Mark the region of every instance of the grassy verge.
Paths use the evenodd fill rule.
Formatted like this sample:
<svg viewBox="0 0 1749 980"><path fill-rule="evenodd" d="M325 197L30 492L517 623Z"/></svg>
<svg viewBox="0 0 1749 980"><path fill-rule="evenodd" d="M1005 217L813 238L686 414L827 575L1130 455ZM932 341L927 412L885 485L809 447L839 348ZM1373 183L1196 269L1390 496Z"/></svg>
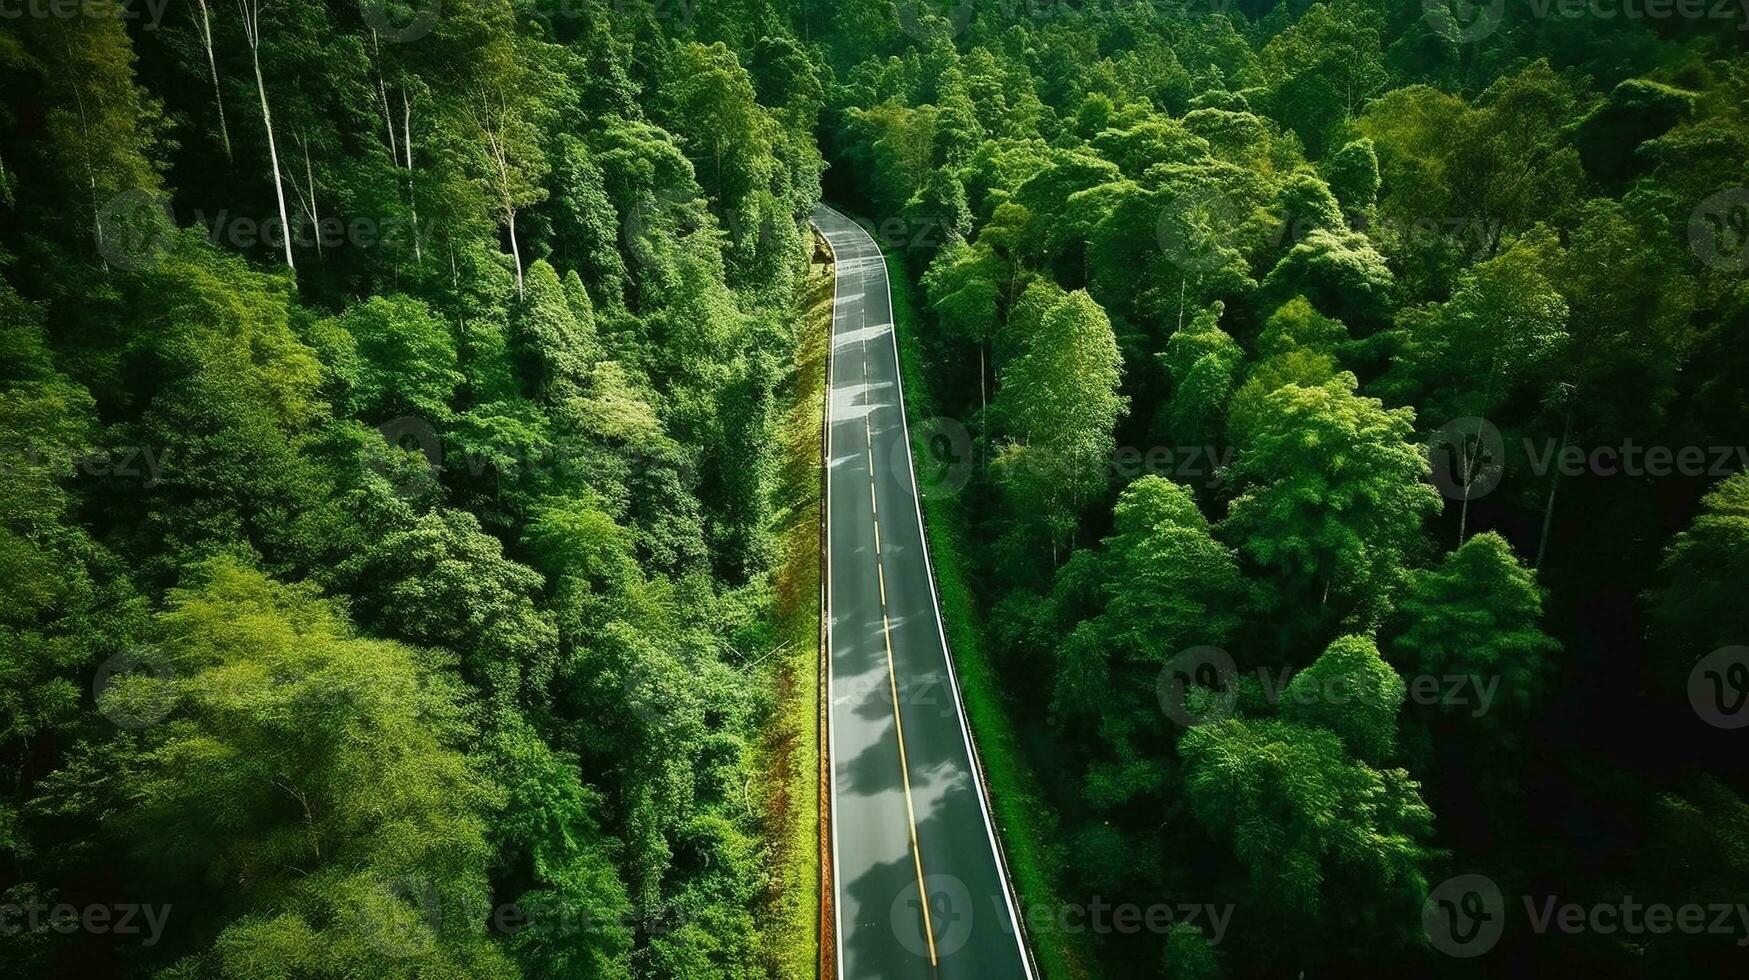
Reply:
<svg viewBox="0 0 1749 980"><path fill-rule="evenodd" d="M1063 856L1056 823L1021 743L983 639L984 625L971 585L970 535L961 497L924 494L923 507L944 621L966 710L989 787L991 807L1020 904L1025 910L1063 908L1057 889ZM918 347L919 307L902 257L887 251L907 410L913 428L938 414ZM1088 966L1094 962L1080 937L1061 931L1055 915L1028 917L1029 936L1039 968L1048 980L1076 980L1088 976ZM927 452L927 447L913 446L913 453Z"/></svg>
<svg viewBox="0 0 1749 980"><path fill-rule="evenodd" d="M779 431L782 452L777 491L777 537L781 557L773 579L778 654L772 657L776 698L760 761L771 854L768 923L762 931L765 961L771 975L786 980L814 980L819 955L821 794L820 777L820 602L821 440L824 395L833 299L833 279L811 265L802 301L792 397Z"/></svg>

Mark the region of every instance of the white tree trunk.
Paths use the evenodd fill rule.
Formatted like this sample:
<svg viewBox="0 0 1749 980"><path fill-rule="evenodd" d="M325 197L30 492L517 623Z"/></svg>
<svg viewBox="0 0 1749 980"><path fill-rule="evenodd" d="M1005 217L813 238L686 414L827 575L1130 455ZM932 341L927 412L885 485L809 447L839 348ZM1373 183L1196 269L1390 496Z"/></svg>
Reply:
<svg viewBox="0 0 1749 980"><path fill-rule="evenodd" d="M379 36L373 28L371 34L373 51L377 77L379 104L382 110L386 129L388 147L390 152L392 166L399 156L391 106L386 91L386 86L383 78Z"/></svg>
<svg viewBox="0 0 1749 980"><path fill-rule="evenodd" d="M322 230L320 225L316 183L313 176L313 168L307 140L300 138L299 142L301 146L306 166L306 177L307 193L301 195L304 199L304 208L311 222L319 262L324 256L324 247L322 241Z"/></svg>
<svg viewBox="0 0 1749 980"><path fill-rule="evenodd" d="M247 38L251 49L253 66L268 144L281 226L284 258L288 268L296 269L291 246L290 229L285 195L271 116L259 59L260 39L259 0L239 0L239 5L243 13Z"/></svg>
<svg viewBox="0 0 1749 980"><path fill-rule="evenodd" d="M200 28L205 49L208 59L210 76L214 89L223 146L228 161L234 161L232 146L222 96L222 91L216 65L216 59L211 29L209 9L206 0L196 0L199 7L201 21Z"/></svg>
<svg viewBox="0 0 1749 980"><path fill-rule="evenodd" d="M94 164L91 157L89 124L82 93L79 87L76 83L73 90L78 108L81 125L81 149L87 171L88 190L93 218L93 231L100 259L106 271L109 267L105 247L105 236L101 215ZM69 62L73 61L69 55Z"/></svg>
<svg viewBox="0 0 1749 980"><path fill-rule="evenodd" d="M413 241L416 263L422 264L422 249L420 239L416 200L412 143L410 125L410 102L403 87L402 97L403 105L403 134L402 145L404 150L407 175L409 202Z"/></svg>
<svg viewBox="0 0 1749 980"><path fill-rule="evenodd" d="M980 400L981 404L981 411L979 425L981 440L980 452L983 468L987 469L988 463L987 449L989 441L988 432L989 421L988 410L986 352L987 340L981 337L979 343Z"/></svg>
<svg viewBox="0 0 1749 980"><path fill-rule="evenodd" d="M516 279L519 299L525 298L523 269L516 234L516 228L515 224L516 212L514 208L507 208L509 237L516 273Z"/></svg>

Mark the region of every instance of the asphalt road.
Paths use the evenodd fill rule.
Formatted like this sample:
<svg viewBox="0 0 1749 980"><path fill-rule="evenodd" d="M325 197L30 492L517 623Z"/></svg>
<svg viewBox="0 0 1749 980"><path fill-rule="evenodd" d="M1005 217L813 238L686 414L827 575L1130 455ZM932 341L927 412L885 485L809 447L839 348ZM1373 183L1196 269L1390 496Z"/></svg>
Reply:
<svg viewBox="0 0 1749 980"><path fill-rule="evenodd" d="M824 206L813 217L837 258L827 449L828 593L831 789L838 970L841 980L873 978L1030 978L1013 899L1003 870L947 651L928 561L901 393L887 270L878 247L864 230Z"/></svg>

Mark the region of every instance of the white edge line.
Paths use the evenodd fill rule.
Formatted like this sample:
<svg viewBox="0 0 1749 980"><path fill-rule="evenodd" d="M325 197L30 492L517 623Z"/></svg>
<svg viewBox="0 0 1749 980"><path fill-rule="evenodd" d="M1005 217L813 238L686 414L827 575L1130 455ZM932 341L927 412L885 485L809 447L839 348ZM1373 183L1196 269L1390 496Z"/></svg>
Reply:
<svg viewBox="0 0 1749 980"><path fill-rule="evenodd" d="M993 858L999 870L1005 899L1024 974L1029 980L1033 975L1030 955L1025 945L1021 920L1017 912L1012 883L1003 852L997 842L986 796L986 790L979 760L971 739L963 701L957 681L952 653L947 641L935 585L935 577L916 479L908 427L908 412L905 404L901 357L897 341L896 310L892 304L891 271L884 252L862 227L835 210L822 204L824 208L848 223L873 246L882 264L889 305L889 330L895 361L895 377L899 393L899 407L904 450L907 460L922 550L929 579L929 588L944 659L958 710L957 714L982 813ZM837 943L842 951L842 937Z"/></svg>
<svg viewBox="0 0 1749 980"><path fill-rule="evenodd" d="M834 944L838 978L845 978L841 863L838 846L839 828L836 769L838 757L833 720L835 705L833 622L835 609L831 554L832 541L831 484L833 411L836 401L834 390L838 316L843 279L841 262L830 236L816 223L811 222L833 251L834 296L829 335L826 389L826 409L823 420L824 434L824 453L822 479L824 518L826 531L824 572L826 577L827 608L825 612L826 642L826 715L828 746L828 792L831 820L830 835L833 866L831 870L833 886Z"/></svg>

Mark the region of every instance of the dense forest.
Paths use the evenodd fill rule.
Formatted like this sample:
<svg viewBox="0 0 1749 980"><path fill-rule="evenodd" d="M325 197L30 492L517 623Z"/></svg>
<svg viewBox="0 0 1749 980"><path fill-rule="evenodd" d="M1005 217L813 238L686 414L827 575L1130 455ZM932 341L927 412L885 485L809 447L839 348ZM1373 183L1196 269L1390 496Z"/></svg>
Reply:
<svg viewBox="0 0 1749 980"><path fill-rule="evenodd" d="M866 219L922 302L915 337L940 415L932 490L966 516L980 627L1048 809L1035 814L1052 892L1022 902L1198 903L1231 911L1222 923L1032 939L1065 947L1048 972L1074 976L1731 975L1749 954L1749 781L1740 734L1749 706L1749 23L1741 6L1553 4L1274 0L445 0L93 0L11 6L0 29L0 917L0 971L16 976L705 978L812 975L777 907L806 882L778 874L768 794L780 416L795 391L812 208L825 196ZM1543 902L1733 909L1719 928L1537 928ZM1492 887L1499 948L1440 927L1441 896L1470 875ZM104 909L103 923L60 921L55 908Z"/></svg>
<svg viewBox="0 0 1749 980"><path fill-rule="evenodd" d="M1536 927L1530 904L1739 903L1749 891L1749 809L1736 719L1690 708L1690 678L1701 658L1727 693L1741 691L1749 537L1749 362L1743 354L1749 319L1749 70L1741 10L1698 21L1532 15L1533 5L1241 2L1129 5L917 22L897 57L844 28L823 32L840 81L822 127L831 196L901 220L879 229L920 279L926 315L921 338L939 407L970 434L963 471L944 473L940 491L960 490L995 659L1058 823L1057 879L1069 901L1196 902L1233 910L1227 929L1098 936L1093 973L1187 977L1470 973L1634 975L1742 970L1744 925L1712 931ZM1469 948L1437 927L1443 881L1485 875L1506 918L1500 949Z"/></svg>
<svg viewBox="0 0 1749 980"><path fill-rule="evenodd" d="M769 429L794 342L791 306L806 257L796 218L817 201L822 163L812 136L820 95L804 50L781 34L761 41L759 78L727 47L689 39L659 11L458 0L412 12L367 2L177 2L151 30L103 2L97 15L16 19L0 37L5 92L2 422L5 438L0 760L0 884L11 907L132 901L170 909L162 936L118 927L80 936L19 922L0 950L7 975L747 977L764 973L762 807L750 790L769 680L756 664L769 645Z"/></svg>

